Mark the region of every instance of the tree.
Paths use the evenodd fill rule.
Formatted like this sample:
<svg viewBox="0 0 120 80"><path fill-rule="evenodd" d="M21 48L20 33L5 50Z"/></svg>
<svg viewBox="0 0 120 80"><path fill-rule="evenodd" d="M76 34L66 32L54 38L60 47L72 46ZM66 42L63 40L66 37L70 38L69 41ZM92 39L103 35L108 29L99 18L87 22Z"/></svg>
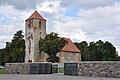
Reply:
<svg viewBox="0 0 120 80"><path fill-rule="evenodd" d="M104 56L103 55L103 60L110 61L116 61L118 59L118 55L116 51L116 49L112 44L107 41L107 42L104 43L104 46L102 52Z"/></svg>
<svg viewBox="0 0 120 80"><path fill-rule="evenodd" d="M90 60L103 61L113 61L118 59L118 53L117 55L116 49L111 43L107 41L108 42L104 42L100 40L99 41L95 42L97 43L91 42L89 46L90 56Z"/></svg>
<svg viewBox="0 0 120 80"><path fill-rule="evenodd" d="M86 41L82 41L81 43L75 43L75 44L80 51L81 51L81 60L84 61L88 61L89 59L89 55L90 57L89 53L88 44Z"/></svg>
<svg viewBox="0 0 120 80"><path fill-rule="evenodd" d="M4 53L5 57L5 63L11 63L12 62L11 51L11 47L12 49L11 44L10 42L6 42L5 53L4 51L5 55Z"/></svg>
<svg viewBox="0 0 120 80"><path fill-rule="evenodd" d="M103 45L104 43L100 40L96 42L90 42L89 48L90 60L95 61L95 60L100 61L102 60L103 55L101 51L102 51Z"/></svg>
<svg viewBox="0 0 120 80"><path fill-rule="evenodd" d="M95 43L96 47L96 60L99 61L105 60L103 58L103 56L104 56L102 51L103 51L104 46L104 42L100 40Z"/></svg>
<svg viewBox="0 0 120 80"><path fill-rule="evenodd" d="M24 62L25 52L25 43L24 36L21 34L23 33L22 30L20 30L15 33L17 34L14 34L14 36L11 42L6 42L6 47L2 49L0 49L0 65L4 65L5 63L18 62Z"/></svg>
<svg viewBox="0 0 120 80"><path fill-rule="evenodd" d="M4 66L5 64L4 58L5 56L4 55L5 49L0 49L0 65Z"/></svg>
<svg viewBox="0 0 120 80"><path fill-rule="evenodd" d="M11 53L12 61L15 62L24 62L25 52L25 43L24 36L21 34L23 33L22 30L20 30L15 33L17 34L14 34L14 36L12 40L11 47Z"/></svg>
<svg viewBox="0 0 120 80"><path fill-rule="evenodd" d="M89 48L90 60L91 61L95 61L97 57L96 58L97 53L97 49L95 43L96 42L90 42Z"/></svg>
<svg viewBox="0 0 120 80"><path fill-rule="evenodd" d="M88 60L89 62L89 60L92 61L113 61L120 60L120 58L118 56L116 49L111 43L107 41L108 42L104 42L100 40L96 41L98 42L90 42L89 45L89 47L86 41L84 41L80 43L75 43L78 48L79 48L81 52L81 57L83 62L84 61Z"/></svg>
<svg viewBox="0 0 120 80"><path fill-rule="evenodd" d="M120 61L120 55L117 60Z"/></svg>
<svg viewBox="0 0 120 80"><path fill-rule="evenodd" d="M6 47L4 49L0 49L0 64L4 65L5 63L18 62L24 62L25 52L25 43L24 36L22 34L22 30L20 30L15 33L17 34L14 34L14 36L11 42L6 42Z"/></svg>
<svg viewBox="0 0 120 80"><path fill-rule="evenodd" d="M55 55L59 52L60 52L61 49L65 46L66 42L64 39L65 38L61 38L57 36L59 35L56 33L52 33L54 32L51 33L47 35L46 36L44 39L40 39L39 43L39 47L40 53L44 52L44 53L48 54L49 58L48 56L47 61L51 62L55 63L53 62L58 62L59 60L57 56Z"/></svg>

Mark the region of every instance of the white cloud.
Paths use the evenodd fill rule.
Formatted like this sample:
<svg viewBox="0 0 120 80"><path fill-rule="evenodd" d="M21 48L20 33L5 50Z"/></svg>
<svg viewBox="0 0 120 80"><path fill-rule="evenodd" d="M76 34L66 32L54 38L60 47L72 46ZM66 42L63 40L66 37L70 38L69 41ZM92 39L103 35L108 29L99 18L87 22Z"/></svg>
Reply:
<svg viewBox="0 0 120 80"><path fill-rule="evenodd" d="M15 9L24 10L29 10L37 8L36 7L36 5L39 1L40 3L44 1L42 0L0 0L0 5L10 5L14 7Z"/></svg>
<svg viewBox="0 0 120 80"><path fill-rule="evenodd" d="M90 9L98 7L101 7L102 5L102 7L111 5L115 3L115 0L69 0L71 1L67 0L63 0L65 1L61 0L61 5L64 7L75 7L76 6L82 9Z"/></svg>
<svg viewBox="0 0 120 80"><path fill-rule="evenodd" d="M2 35L4 36L0 36L0 48L5 48L6 44L4 43L9 42L10 42L10 38L11 40L12 38L11 34L10 36L6 36Z"/></svg>
<svg viewBox="0 0 120 80"><path fill-rule="evenodd" d="M40 6L42 2L43 3L46 3L45 4L46 6L50 1L51 2L57 2L61 1L61 4L59 4L63 6L61 7L74 7L75 6L87 9L93 8L101 6L106 6L111 5L116 1L114 0L58 0L60 1L56 0L30 0L32 1L26 0L0 0L0 5L10 5L14 7L16 9L23 10L27 10L36 9L36 5L39 4ZM52 6L50 5L48 5L48 6ZM47 2L49 2L47 3L44 2ZM54 5L56 5L55 3Z"/></svg>
<svg viewBox="0 0 120 80"><path fill-rule="evenodd" d="M80 27L84 30L83 31L87 32L86 34L90 36L91 35L97 36L100 37L106 37L104 36L108 37L112 37L115 38L120 35L118 31L120 30L119 25L120 27L119 19L120 21L120 5L116 5L118 4L110 6L104 7L100 7L95 9L80 11L80 12L79 14L82 19L81 19L84 24L85 22L84 27ZM111 35L115 34L114 35L114 36Z"/></svg>
<svg viewBox="0 0 120 80"><path fill-rule="evenodd" d="M7 6L0 6L0 19L1 17L0 22L0 47L1 47L5 46L5 42L10 42L10 41L15 33L15 32L19 30L23 30L24 32L24 22L26 18L27 20L28 16L32 15L28 12L32 12L30 11L22 11L18 10L13 7L9 5ZM31 15L28 15L29 14Z"/></svg>
<svg viewBox="0 0 120 80"><path fill-rule="evenodd" d="M47 0L40 3L40 1L37 2L39 3L34 3L34 5L33 6L36 7L36 10L41 13L42 16L46 19L47 19L47 32L56 32L61 35L59 36L71 38L74 41L83 41L85 40L89 42L91 41L95 41L100 39L106 41L112 42L117 48L118 51L120 48L120 37L119 39L120 33L119 34L120 28L120 22L119 24L120 18L120 5L119 1L118 3L113 0L63 0L50 0L52 1ZM0 6L0 15L1 13L0 17L2 17L2 20L0 20L0 31L1 29L0 36L0 47L3 46L3 42L4 43L11 39L11 38L14 34L16 31L21 29L24 30L24 20L28 18L34 11L35 10L21 10L20 6L22 7L24 7L20 5L16 6L15 2L13 1L15 3L10 3L10 5L4 5ZM80 10L77 13L77 17L66 16L66 11L73 7L74 7ZM1 22L4 21L4 16L6 16L7 20L8 18L10 22L7 23ZM30 8L32 6L27 6Z"/></svg>
<svg viewBox="0 0 120 80"><path fill-rule="evenodd" d="M43 3L36 4L38 5L36 7L38 11L42 11L50 13L57 13L59 9L60 5L60 1L48 1L50 2L46 1Z"/></svg>
<svg viewBox="0 0 120 80"><path fill-rule="evenodd" d="M5 43L9 41L11 38L11 36L0 36L0 41L1 43Z"/></svg>

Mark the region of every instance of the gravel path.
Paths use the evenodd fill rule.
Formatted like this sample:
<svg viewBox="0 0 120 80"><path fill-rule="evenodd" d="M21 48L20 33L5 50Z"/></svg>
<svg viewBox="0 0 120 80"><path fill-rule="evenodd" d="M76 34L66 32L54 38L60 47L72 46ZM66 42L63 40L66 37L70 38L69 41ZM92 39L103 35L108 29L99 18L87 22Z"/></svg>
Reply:
<svg viewBox="0 0 120 80"><path fill-rule="evenodd" d="M43 74L45 75L41 74L40 75L36 75L28 74L30 75L16 74L0 74L0 80L120 80L120 78L111 78L105 77L107 78L99 77L92 77L78 76L68 76L61 74Z"/></svg>

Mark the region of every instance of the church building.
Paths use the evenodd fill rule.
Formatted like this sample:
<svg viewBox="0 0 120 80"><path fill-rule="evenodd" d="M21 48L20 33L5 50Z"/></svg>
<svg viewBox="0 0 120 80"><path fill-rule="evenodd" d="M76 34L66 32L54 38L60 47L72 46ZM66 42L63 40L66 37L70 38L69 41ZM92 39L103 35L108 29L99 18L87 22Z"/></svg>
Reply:
<svg viewBox="0 0 120 80"><path fill-rule="evenodd" d="M26 64L28 62L46 62L46 60L48 56L49 55L42 53L43 54L39 54L39 44L38 46L39 41L41 38L44 39L47 33L46 32L46 21L36 10L25 22L25 45L26 49L25 50L25 60ZM75 61L81 61L81 56L80 51L75 45L69 38L65 38L65 39L68 43L67 45L63 47L59 53L56 53L59 55L57 55L60 59L60 63Z"/></svg>

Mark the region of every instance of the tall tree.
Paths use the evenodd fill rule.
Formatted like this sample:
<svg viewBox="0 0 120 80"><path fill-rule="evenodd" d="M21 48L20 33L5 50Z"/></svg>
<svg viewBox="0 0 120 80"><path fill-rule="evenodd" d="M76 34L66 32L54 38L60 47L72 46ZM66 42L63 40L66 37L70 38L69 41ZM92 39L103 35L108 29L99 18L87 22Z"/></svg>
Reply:
<svg viewBox="0 0 120 80"><path fill-rule="evenodd" d="M15 62L24 62L25 52L25 43L24 36L21 34L23 33L22 30L20 30L15 33L17 34L14 34L14 36L12 40L11 47L12 47L11 50L12 61Z"/></svg>
<svg viewBox="0 0 120 80"><path fill-rule="evenodd" d="M90 56L90 60L103 61L113 61L118 59L118 53L117 55L116 49L111 43L107 41L108 42L104 42L100 40L99 41L95 42L97 43L91 42L89 46Z"/></svg>
<svg viewBox="0 0 120 80"><path fill-rule="evenodd" d="M11 42L10 44L10 42L6 42L6 45L4 53L5 57L5 63L18 62L24 62L25 52L25 42L23 34L22 36L22 31L20 30L15 33L17 34L14 34L14 36Z"/></svg>
<svg viewBox="0 0 120 80"><path fill-rule="evenodd" d="M5 63L11 63L12 61L11 52L12 46L11 48L11 43L10 42L6 42L5 53L4 51L5 59Z"/></svg>
<svg viewBox="0 0 120 80"><path fill-rule="evenodd" d="M116 61L118 59L118 55L116 51L116 49L111 43L107 41L107 42L104 43L104 47L102 51L103 55L104 55L103 58L104 60L109 61Z"/></svg>
<svg viewBox="0 0 120 80"><path fill-rule="evenodd" d="M82 61L88 61L89 59L89 55L90 57L89 52L88 43L85 41L80 42L82 43L75 43L75 44L81 52L80 55L81 53L81 57Z"/></svg>
<svg viewBox="0 0 120 80"><path fill-rule="evenodd" d="M89 48L90 60L91 61L95 61L97 57L96 58L97 53L97 49L95 43L96 42L90 42Z"/></svg>
<svg viewBox="0 0 120 80"><path fill-rule="evenodd" d="M56 33L52 33L54 32L51 33L47 35L46 36L44 39L40 39L39 43L39 47L40 53L42 52L47 53L49 57L48 56L47 61L51 62L55 63L53 62L58 62L59 60L57 56L56 55L59 51L60 53L61 47L62 49L65 44L66 44L66 40L65 42L64 38L62 38L58 37L58 34Z"/></svg>
<svg viewBox="0 0 120 80"><path fill-rule="evenodd" d="M101 61L104 60L103 57L104 56L102 51L103 51L104 46L104 42L100 40L95 43L96 47L96 51L97 49L96 54L96 59L97 61Z"/></svg>
<svg viewBox="0 0 120 80"><path fill-rule="evenodd" d="M0 49L0 64L3 65L6 63L17 62L24 62L25 52L25 43L24 36L21 34L23 33L22 30L20 30L15 33L17 34L14 34L14 36L11 42L6 42L6 47L4 49Z"/></svg>
<svg viewBox="0 0 120 80"><path fill-rule="evenodd" d="M5 56L4 55L5 49L0 49L0 65L4 66L5 65L5 61L3 60L5 60Z"/></svg>

